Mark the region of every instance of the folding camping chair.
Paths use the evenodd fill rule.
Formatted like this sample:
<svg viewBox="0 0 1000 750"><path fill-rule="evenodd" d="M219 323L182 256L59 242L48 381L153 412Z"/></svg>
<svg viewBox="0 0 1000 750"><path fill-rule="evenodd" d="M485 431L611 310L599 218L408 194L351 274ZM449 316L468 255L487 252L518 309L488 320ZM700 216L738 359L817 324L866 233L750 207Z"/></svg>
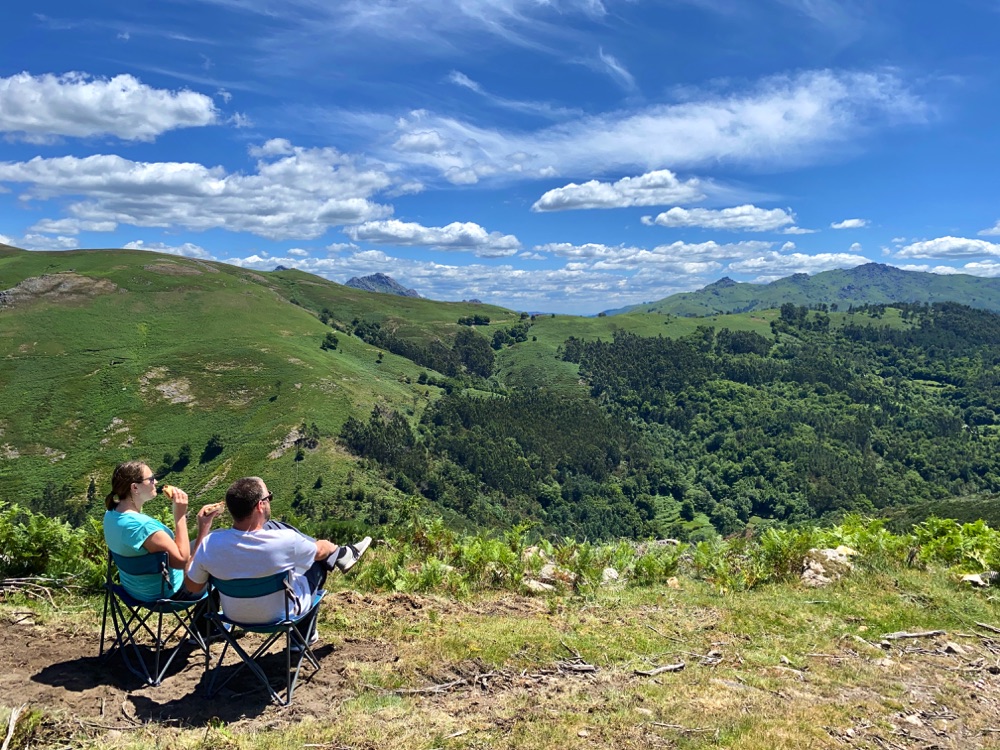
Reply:
<svg viewBox="0 0 1000 750"><path fill-rule="evenodd" d="M303 633L298 626L305 624L315 627L314 620L318 607L326 592L321 589L316 592L308 609L304 614L292 617L290 607L296 599L290 582L291 571L263 577L225 580L210 577L209 582L211 588L228 597L239 598L255 598L278 592L285 593L285 615L283 620L266 624L252 624L235 621L221 613L210 611L206 616L212 624L211 638L217 634L226 642L213 670L208 686L208 697L213 696L246 667L264 684L272 700L283 706L290 705L303 660L307 659L315 671L321 668L309 644L310 632ZM272 685L259 660L283 634L285 642L283 651L285 660L284 701ZM240 631L267 635L263 642L250 654L236 641ZM241 664L216 685L227 652L230 647L241 657Z"/></svg>
<svg viewBox="0 0 1000 750"><path fill-rule="evenodd" d="M170 577L167 554L163 552L128 557L109 552L101 636L100 657L107 658L119 651L126 666L131 672L151 686L158 686L177 655L185 643L193 643L204 652L207 671L210 656L207 642L195 625L195 606L207 597L207 593L197 600L187 601L175 601L168 598ZM161 598L150 602L139 600L129 594L120 583L115 581L115 568L131 575L156 576L160 579ZM109 611L115 634L113 644L105 651L105 639ZM143 647L152 648L152 666L143 655ZM168 649L168 644L176 635L178 642ZM154 614L156 621L155 633L150 622Z"/></svg>

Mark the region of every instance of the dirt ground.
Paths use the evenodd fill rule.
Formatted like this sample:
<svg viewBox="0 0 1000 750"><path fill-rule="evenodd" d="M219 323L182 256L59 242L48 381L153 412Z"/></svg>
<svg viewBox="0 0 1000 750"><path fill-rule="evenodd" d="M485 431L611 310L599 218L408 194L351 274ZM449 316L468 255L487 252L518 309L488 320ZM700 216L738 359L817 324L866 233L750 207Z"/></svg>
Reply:
<svg viewBox="0 0 1000 750"><path fill-rule="evenodd" d="M317 672L304 663L292 707L276 707L254 676L245 671L210 700L206 699L207 682L202 655L192 646L183 647L160 687L147 686L127 669L119 655L104 660L99 657L99 633L90 619L73 625L61 620L40 624L27 609L0 610L0 704L10 707L26 704L43 712L51 738L85 735L96 737L116 730L127 731L146 723L184 727L235 725L246 731L278 727L305 719L330 717L341 703L367 688L358 682L363 671L399 661L394 645L380 640L335 636L333 644L322 639L313 649L322 667ZM374 617L412 620L426 617L425 607L444 613L453 608L481 614L483 608L404 594L370 597L347 591L329 595L325 604L324 617L334 616L338 609L349 606L353 617ZM527 613L546 606L540 602L520 598L488 605L512 613ZM263 660L264 667L277 687L283 676L283 655L275 648ZM231 651L222 672L235 669L239 660ZM249 649L258 635L245 635L240 644ZM221 645L212 646L213 660L221 652ZM325 629L321 618L320 636Z"/></svg>
<svg viewBox="0 0 1000 750"><path fill-rule="evenodd" d="M54 617L38 623L30 611L5 606L0 612L0 704L11 708L24 704L45 714L40 746L73 746L70 738L89 738L113 745L115 737L151 726L189 728L226 726L240 734L290 726L301 721L331 721L345 702L371 690L365 674L399 671L400 653L392 640L347 636L335 619L348 611L352 619L395 623L397 632L432 617L463 619L468 615L536 617L546 612L546 601L515 596L473 603L404 594L367 595L344 590L328 596L320 627L321 640L315 651L322 667L317 673L305 666L291 707L276 707L248 672L208 701L203 661L195 650L180 658L160 687L145 687L116 657L103 662L98 656L98 633L92 617ZM894 641L890 650L846 638L834 653L807 654L799 665L788 661L770 667L742 667L719 674L714 665L720 661L741 663L734 645L720 647L727 655L691 661L673 696L683 704L704 706L704 723L732 711L754 714L762 724L780 722L783 715L801 714L830 701L852 707L851 726L825 726L823 747L973 750L1000 745L1000 634L945 634L938 630L923 637ZM635 686L658 678L639 678L629 669L602 669L598 675L569 658L528 672L489 669L472 661L412 675L412 684L460 688L443 690L403 689L398 692L418 697L423 711L447 715L504 734L519 720L544 724L566 690L585 698L576 705L643 700ZM631 733L610 738L607 747L646 747L663 744L658 733L675 731L680 726L667 709L652 702L636 707L636 724ZM266 658L265 669L279 679L284 659L275 652ZM781 689L753 687L745 678L764 677ZM504 708L521 696L535 696L513 712ZM402 715L400 733L415 717ZM591 729L582 728L577 739L585 741ZM856 669L870 674L861 680Z"/></svg>

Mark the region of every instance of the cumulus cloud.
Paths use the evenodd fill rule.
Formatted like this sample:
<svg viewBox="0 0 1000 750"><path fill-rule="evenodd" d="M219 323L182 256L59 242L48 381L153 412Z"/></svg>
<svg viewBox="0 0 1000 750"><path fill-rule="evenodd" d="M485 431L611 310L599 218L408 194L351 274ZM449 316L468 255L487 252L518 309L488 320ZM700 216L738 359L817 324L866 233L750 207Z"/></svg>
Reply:
<svg viewBox="0 0 1000 750"><path fill-rule="evenodd" d="M694 227L732 231L749 231L760 232L777 230L795 223L794 213L781 209L764 209L749 204L719 210L695 208L689 209L674 207L654 217L642 217L643 224L667 227Z"/></svg>
<svg viewBox="0 0 1000 750"><path fill-rule="evenodd" d="M514 309L568 312L584 314L658 298L704 286L710 279L685 273L679 263L676 269L659 266L651 274L641 271L630 276L617 272L570 264L554 269L537 268L523 269L504 263L493 265L478 263L460 265L398 257L379 250L368 250L324 258L305 258L252 255L246 258L230 258L225 261L243 267L270 270L277 264L297 268L341 283L353 276L363 276L378 272L389 274L403 285L420 290L421 294L434 299L455 300L475 298Z"/></svg>
<svg viewBox="0 0 1000 750"><path fill-rule="evenodd" d="M59 136L86 137L110 135L127 141L151 141L163 133L177 128L206 126L216 122L219 116L211 97L187 90L171 91L149 87L127 73L107 80L75 72L59 75L45 74L37 77L24 72L0 79L0 131L36 140Z"/></svg>
<svg viewBox="0 0 1000 750"><path fill-rule="evenodd" d="M869 223L867 219L851 218L838 222L830 223L830 227L837 230L844 229L854 229L867 227Z"/></svg>
<svg viewBox="0 0 1000 750"><path fill-rule="evenodd" d="M227 173L223 168L176 162L136 162L114 155L46 158L36 157L26 162L0 162L0 182L28 184L21 200L38 201L67 196L81 198L67 207L72 218L80 222L125 224L145 227L184 228L199 231L217 228L248 232L272 239L312 239L325 233L330 227L358 223L391 215L392 208L372 201L369 197L392 184L390 176L380 168L367 166L356 159L331 148L303 149L277 138L251 150L258 159L255 173Z"/></svg>
<svg viewBox="0 0 1000 750"><path fill-rule="evenodd" d="M946 236L930 240L914 242L899 249L895 255L900 258L955 258L1000 255L1000 244L983 240Z"/></svg>
<svg viewBox="0 0 1000 750"><path fill-rule="evenodd" d="M118 227L115 221L83 221L72 218L64 218L62 219L43 219L32 226L31 231L49 234L57 234L76 235L82 231L95 232L113 232Z"/></svg>
<svg viewBox="0 0 1000 750"><path fill-rule="evenodd" d="M391 219L383 221L370 221L357 226L348 227L343 231L354 240L400 246L432 247L436 249L470 251L481 257L500 257L513 255L522 247L516 236L493 232L488 232L478 224L470 222L454 222L442 227L426 227L419 224Z"/></svg>
<svg viewBox="0 0 1000 750"><path fill-rule="evenodd" d="M205 249L195 244L189 242L174 246L159 242L154 242L148 243L142 240L136 240L123 245L124 249L128 249L148 251L201 259L212 260L212 255Z"/></svg>
<svg viewBox="0 0 1000 750"><path fill-rule="evenodd" d="M999 219L994 227L982 230L977 233L981 236L995 236L1000 235L1000 221Z"/></svg>
<svg viewBox="0 0 1000 750"><path fill-rule="evenodd" d="M944 275L951 275L959 273L973 273L970 271L964 271L948 266L932 266L928 264L907 264L898 266L901 270L912 271L927 272ZM990 264L999 269L1000 269L1000 264ZM994 274L978 274L981 275L996 275Z"/></svg>
<svg viewBox="0 0 1000 750"><path fill-rule="evenodd" d="M756 274L755 282L764 283L796 273L806 273L811 274L838 268L850 268L871 262L867 257L846 253L823 253L812 255L800 253L784 254L773 251L760 256L734 262L729 265L729 271L745 274Z"/></svg>
<svg viewBox="0 0 1000 750"><path fill-rule="evenodd" d="M852 143L870 127L924 119L927 106L891 73L852 73L824 70L764 79L751 89L721 94L713 93L687 101L579 118L533 132L485 127L419 110L395 122L396 142L408 135L434 131L443 140L443 148L433 153L391 151L413 165L436 170L440 175L459 174L468 182L487 178L538 176L543 173L592 174L638 167L650 170L687 168L724 162L769 166L810 163L841 144ZM512 162L510 154L528 154L529 158ZM371 124L378 130L385 125L383 118Z"/></svg>
<svg viewBox="0 0 1000 750"><path fill-rule="evenodd" d="M0 234L0 243L17 247L26 250L54 251L75 249L80 246L77 237L59 235L54 237L30 232L22 237L10 237Z"/></svg>
<svg viewBox="0 0 1000 750"><path fill-rule="evenodd" d="M853 242L849 248L849 252L854 253L858 253L862 251L862 245L857 242Z"/></svg>
<svg viewBox="0 0 1000 750"><path fill-rule="evenodd" d="M788 227L782 230L782 234L793 235L797 235L812 234L817 232L818 230L803 228L796 226L791 226L793 227Z"/></svg>
<svg viewBox="0 0 1000 750"><path fill-rule="evenodd" d="M622 245L610 246L598 243L586 243L578 246L568 243L552 243L536 246L536 251L570 259L583 266L601 269L617 268L624 270L655 266L666 267L685 273L696 273L721 268L719 261L748 257L769 250L773 243L751 241L723 244L712 241L700 243L688 243L679 241L667 245L663 245L650 249Z"/></svg>
<svg viewBox="0 0 1000 750"><path fill-rule="evenodd" d="M647 206L695 202L705 198L701 182L697 179L679 180L671 170L656 170L636 177L625 177L613 183L591 180L582 184L570 183L562 187L547 191L532 206L533 211L554 211L576 209L619 208L634 206Z"/></svg>
<svg viewBox="0 0 1000 750"><path fill-rule="evenodd" d="M301 248L292 248L287 251L289 255L297 257L308 257L310 253L306 250Z"/></svg>

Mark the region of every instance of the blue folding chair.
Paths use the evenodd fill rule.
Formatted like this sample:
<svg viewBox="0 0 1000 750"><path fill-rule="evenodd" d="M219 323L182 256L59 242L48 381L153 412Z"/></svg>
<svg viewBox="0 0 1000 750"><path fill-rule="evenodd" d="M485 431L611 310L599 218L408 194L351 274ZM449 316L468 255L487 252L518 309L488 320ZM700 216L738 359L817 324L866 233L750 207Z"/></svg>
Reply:
<svg viewBox="0 0 1000 750"><path fill-rule="evenodd" d="M190 601L177 601L166 598L172 593L167 554L163 552L127 557L109 551L101 635L100 657L106 659L116 652L120 653L128 670L151 686L158 686L181 649L187 643L193 643L204 652L206 671L210 662L209 650L206 639L197 629L195 607L208 596L207 591L199 599ZM115 568L130 575L141 576L156 576L160 582L161 598L150 602L138 600L126 591L115 579ZM114 643L105 651L105 640L109 611L114 629ZM152 651L151 665L143 654L143 647ZM149 622L155 614L156 621L155 633ZM177 641L173 646L167 646L175 636Z"/></svg>
<svg viewBox="0 0 1000 750"><path fill-rule="evenodd" d="M307 612L293 617L290 610L296 599L291 584L291 570L265 577L227 580L210 577L209 586L227 597L248 599L265 596L277 592L284 592L285 616L281 621L265 624L258 624L238 622L219 612L209 611L206 616L212 624L211 634L214 639L216 633L225 643L222 653L215 665L208 686L208 697L213 696L246 667L261 681L273 701L284 706L290 705L303 660L307 659L315 671L321 667L308 643L310 632L303 633L298 626L305 624L315 627L313 618L318 615L317 609L326 593L322 588L316 592ZM258 661L283 634L285 638L284 651L285 662L284 701ZM237 638L240 631L267 635L266 639L250 654L238 643ZM241 657L241 663L220 682L216 685L227 652L230 647Z"/></svg>

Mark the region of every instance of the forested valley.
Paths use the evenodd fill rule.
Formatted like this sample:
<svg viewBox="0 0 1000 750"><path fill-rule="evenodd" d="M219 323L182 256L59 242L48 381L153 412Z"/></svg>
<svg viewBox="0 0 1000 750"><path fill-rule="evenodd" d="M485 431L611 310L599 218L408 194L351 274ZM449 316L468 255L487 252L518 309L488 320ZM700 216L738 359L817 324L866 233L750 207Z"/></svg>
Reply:
<svg viewBox="0 0 1000 750"><path fill-rule="evenodd" d="M620 330L608 341L567 338L557 356L577 364L584 388L578 397L541 388L509 388L473 375L463 389L443 381L446 392L426 410L415 428L400 414L377 406L366 419L349 418L339 435L352 452L374 463L396 487L462 525L498 527L533 521L545 533L585 538L672 536L688 539L741 532L750 524L831 520L849 512L875 514L956 497L980 496L1000 490L996 403L1000 378L1000 316L953 303L871 306L842 315L834 326L829 311L786 304L772 326L772 335L703 326L683 338L644 337ZM882 323L891 313L895 326Z"/></svg>

